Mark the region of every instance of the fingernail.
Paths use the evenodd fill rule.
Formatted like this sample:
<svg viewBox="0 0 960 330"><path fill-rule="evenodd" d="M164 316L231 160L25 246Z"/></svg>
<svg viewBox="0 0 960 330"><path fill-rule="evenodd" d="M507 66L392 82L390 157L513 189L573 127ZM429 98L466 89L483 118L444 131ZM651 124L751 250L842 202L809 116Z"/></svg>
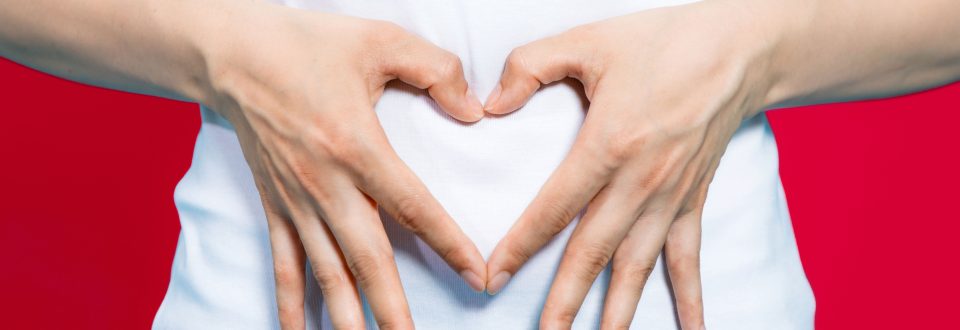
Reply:
<svg viewBox="0 0 960 330"><path fill-rule="evenodd" d="M467 106L473 115L474 120L480 120L484 115L483 107L479 100L476 96L473 91L468 89L466 97L467 99Z"/></svg>
<svg viewBox="0 0 960 330"><path fill-rule="evenodd" d="M463 279L474 291L479 293L484 291L484 283L482 279L478 275L472 271L468 270L463 270L460 274Z"/></svg>
<svg viewBox="0 0 960 330"><path fill-rule="evenodd" d="M488 97L486 102L485 102L483 110L486 112L491 112L495 104L499 99L502 92L502 87L499 82Z"/></svg>
<svg viewBox="0 0 960 330"><path fill-rule="evenodd" d="M494 295L498 293L504 287L511 277L511 274L505 271L502 271L492 278L487 287L487 293L490 295Z"/></svg>

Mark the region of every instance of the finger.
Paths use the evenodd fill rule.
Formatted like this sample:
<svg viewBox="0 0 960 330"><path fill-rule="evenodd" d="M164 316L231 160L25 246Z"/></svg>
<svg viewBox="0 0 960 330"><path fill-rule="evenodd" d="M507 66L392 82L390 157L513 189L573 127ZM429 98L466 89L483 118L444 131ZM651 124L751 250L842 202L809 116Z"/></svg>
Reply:
<svg viewBox="0 0 960 330"><path fill-rule="evenodd" d="M644 287L649 276L655 267L656 261L664 245L665 237L670 227L671 219L675 211L668 212L651 212L642 216L629 230L626 237L617 249L612 267L611 279L605 300L602 318L602 329L628 329L632 321Z"/></svg>
<svg viewBox="0 0 960 330"><path fill-rule="evenodd" d="M268 220L275 217L270 214L280 214L277 204L290 205L286 208L288 223L286 227L278 227L276 221L272 222L273 226L279 230L277 235L284 234L280 238L286 241L300 242L299 245L311 264L314 278L318 284L331 316L331 323L338 329L362 329L365 324L362 305L357 287L348 270L334 238L316 212L308 212L302 207L295 207L290 195L286 189L271 189L273 198L267 199L262 192L261 197L267 211ZM267 166L261 168L272 178L278 178L275 168ZM302 314L304 288L300 287L299 306ZM277 273L284 273L283 277L294 276L293 271L286 269ZM305 278L305 268L301 263L298 273ZM257 184L261 192L268 188L258 180ZM275 232L271 228L271 243ZM306 284L302 277L300 283ZM275 204L272 200L279 201ZM278 299L280 294L278 287ZM284 322L281 318L282 327Z"/></svg>
<svg viewBox="0 0 960 330"><path fill-rule="evenodd" d="M306 279L305 272L305 256L296 231L289 219L262 197L268 226L274 269L276 302L277 302L279 322L282 330L291 330L305 329L304 299Z"/></svg>
<svg viewBox="0 0 960 330"><path fill-rule="evenodd" d="M554 236L566 227L573 219L607 182L608 170L594 162L595 158L589 148L575 146L541 189L535 198L490 255L487 265L488 283L487 290L491 295L501 291L509 280L529 258Z"/></svg>
<svg viewBox="0 0 960 330"><path fill-rule="evenodd" d="M308 255L314 278L317 282L327 306L332 325L337 329L362 329L365 325L362 304L356 282L351 274L331 232L320 219L314 218L300 226L300 235ZM305 225L311 222L314 225Z"/></svg>
<svg viewBox="0 0 960 330"><path fill-rule="evenodd" d="M587 209L586 213L572 235L565 249L564 255L556 274L542 312L540 323L542 329L564 329L570 327L585 297L596 278L603 270L611 259L614 253L639 215L639 208L642 203L626 193L624 189L609 186L601 191Z"/></svg>
<svg viewBox="0 0 960 330"><path fill-rule="evenodd" d="M682 329L692 329L699 330L704 326L702 292L700 273L700 250L701 228L700 224L702 209L702 205L683 215L674 222L669 231L664 251L669 274L677 306L678 314Z"/></svg>
<svg viewBox="0 0 960 330"><path fill-rule="evenodd" d="M480 120L484 115L481 103L469 87L465 79L462 63L459 57L420 38L405 33L404 41L397 49L390 51L386 59L383 74L394 76L406 83L421 89L426 89L432 98L451 116L461 121L472 122Z"/></svg>
<svg viewBox="0 0 960 330"><path fill-rule="evenodd" d="M314 219L303 223L314 223L316 226L301 226L300 235L308 255L312 270L314 279L318 284L327 307L334 328L341 329L360 329L364 327L364 321L362 305L357 286L347 267L332 235L320 219Z"/></svg>
<svg viewBox="0 0 960 330"><path fill-rule="evenodd" d="M485 289L486 264L478 249L418 178L392 151L385 149L381 155L388 155L370 164L370 171L365 172L366 176L360 182L361 189L379 203L379 205L401 225L419 237L439 255L474 291L481 292Z"/></svg>
<svg viewBox="0 0 960 330"><path fill-rule="evenodd" d="M713 161L689 199L668 233L665 249L665 255L678 310L678 315L683 329L705 329L704 323L702 291L700 264L701 230L702 214L709 185L712 180L718 161Z"/></svg>
<svg viewBox="0 0 960 330"><path fill-rule="evenodd" d="M484 111L494 114L505 114L519 109L542 85L557 81L569 76L576 78L581 77L580 53L576 48L565 42L559 37L551 37L533 42L515 49L507 57L500 81L488 97L484 106Z"/></svg>
<svg viewBox="0 0 960 330"><path fill-rule="evenodd" d="M326 214L326 223L342 252L346 265L365 295L380 329L413 329L412 320L394 259L392 248L385 232L374 202L355 189L341 189L336 205L327 205L324 210Z"/></svg>
<svg viewBox="0 0 960 330"><path fill-rule="evenodd" d="M267 178L261 178L262 175L270 175L270 171L254 171L261 174L254 177L267 221L274 270L275 292L280 328L286 330L291 329L296 330L305 329L304 297L306 288L304 250L297 236L297 232L293 224L284 211L273 203L270 196L276 196L264 182ZM256 164L254 162L254 169L260 169Z"/></svg>
<svg viewBox="0 0 960 330"><path fill-rule="evenodd" d="M658 212L648 212L633 226L614 256L613 269L602 319L603 328L628 328L632 321L645 284L656 263L661 250L666 250L667 265L672 279L674 275L681 276L675 281L671 281L675 289L679 315L683 329L699 329L703 321L701 291L699 276L699 211L690 213L697 215L692 218L685 216L678 216L680 207L662 207L654 205L676 205L675 198L651 200L650 210L666 210ZM698 186L687 193L679 193L674 196L691 195L683 200L702 206L701 198L706 192ZM703 175L695 175L689 172L682 181L691 181L680 186L689 185L697 179L703 179ZM672 244L682 245L672 253L668 250Z"/></svg>

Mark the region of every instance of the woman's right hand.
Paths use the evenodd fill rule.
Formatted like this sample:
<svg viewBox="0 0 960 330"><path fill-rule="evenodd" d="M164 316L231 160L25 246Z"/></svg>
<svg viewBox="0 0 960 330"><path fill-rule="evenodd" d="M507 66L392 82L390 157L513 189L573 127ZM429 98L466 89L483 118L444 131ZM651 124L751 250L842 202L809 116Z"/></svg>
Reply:
<svg viewBox="0 0 960 330"><path fill-rule="evenodd" d="M426 242L476 291L484 290L486 266L481 254L413 172L394 153L373 109L387 82L397 78L427 92L450 116L465 122L475 122L484 116L480 103L468 89L459 58L389 23L299 10L267 4L255 4L255 12L240 11L225 14L239 16L230 20L241 24L218 40L209 40L208 67L215 91L205 103L230 121L235 128L246 159L254 175L268 220L275 270L277 299L281 326L285 329L304 329L305 260L309 260L336 329L365 329L358 286L364 291L380 329L405 329L414 328L389 242L378 214L378 206Z"/></svg>

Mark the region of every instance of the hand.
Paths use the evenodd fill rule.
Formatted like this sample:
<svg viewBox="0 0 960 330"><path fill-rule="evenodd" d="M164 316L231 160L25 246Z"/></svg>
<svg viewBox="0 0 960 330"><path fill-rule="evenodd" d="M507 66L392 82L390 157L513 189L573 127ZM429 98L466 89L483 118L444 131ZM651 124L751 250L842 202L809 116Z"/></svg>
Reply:
<svg viewBox="0 0 960 330"><path fill-rule="evenodd" d="M509 55L500 83L486 102L485 111L499 115L519 109L540 86L571 76L581 81L591 105L573 148L488 259L488 292L500 291L511 276L552 237L567 226L585 205L587 211L571 236L539 320L543 329L569 328L595 278L612 261L612 279L606 296L601 328L620 329L630 325L643 288L661 250L665 250L667 264L683 329L700 329L704 327L699 269L700 221L708 186L729 140L744 118L756 113L763 103L767 85L763 72L767 38L742 9L712 2L647 11L586 25L517 48Z"/></svg>
<svg viewBox="0 0 960 330"><path fill-rule="evenodd" d="M275 269L276 289L281 326L285 329L304 329L305 257L309 260L336 329L365 329L357 285L362 288L381 329L412 329L413 325L389 243L377 211L378 205L431 246L476 291L484 290L485 262L477 249L391 147L373 110L387 82L396 78L428 92L450 116L465 121L477 121L484 115L479 101L469 92L458 57L388 23L264 5L254 14L234 20L244 25L211 50L210 70L217 93L208 101L235 126L245 157L255 177L268 220Z"/></svg>

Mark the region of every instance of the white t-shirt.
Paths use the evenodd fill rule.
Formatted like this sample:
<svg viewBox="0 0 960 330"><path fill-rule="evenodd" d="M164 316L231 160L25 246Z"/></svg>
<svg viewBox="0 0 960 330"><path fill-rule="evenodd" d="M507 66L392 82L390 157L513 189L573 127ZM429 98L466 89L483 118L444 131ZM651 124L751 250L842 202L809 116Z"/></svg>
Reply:
<svg viewBox="0 0 960 330"><path fill-rule="evenodd" d="M426 94L404 85L390 85L375 109L392 145L473 241L486 258L566 154L585 116L585 104L579 86L562 83L544 87L519 112L496 118L486 118L474 125L463 125L443 114ZM254 183L231 125L213 112L202 108L203 121L190 169L174 191L182 227L168 291L153 325L158 329L277 329L271 255L264 216ZM799 259L778 172L778 156L773 136L764 115L745 121L729 144L710 189L703 217L702 270L706 323L712 329L813 329L814 300ZM294 7L391 21L461 57L467 80L478 95L485 96L496 84L508 52L519 45L586 23L655 7L680 4L688 1L655 0L471 1L429 0L370 1L346 0L277 1ZM534 329L564 247L575 222L529 261L496 297L473 292L428 246L383 215L414 321L419 329ZM660 262L644 289L633 324L640 329L678 329L669 282ZM610 273L605 270L587 296L574 325L575 330L597 328ZM315 283L308 285L308 326L333 329ZM376 327L368 308L368 327Z"/></svg>

